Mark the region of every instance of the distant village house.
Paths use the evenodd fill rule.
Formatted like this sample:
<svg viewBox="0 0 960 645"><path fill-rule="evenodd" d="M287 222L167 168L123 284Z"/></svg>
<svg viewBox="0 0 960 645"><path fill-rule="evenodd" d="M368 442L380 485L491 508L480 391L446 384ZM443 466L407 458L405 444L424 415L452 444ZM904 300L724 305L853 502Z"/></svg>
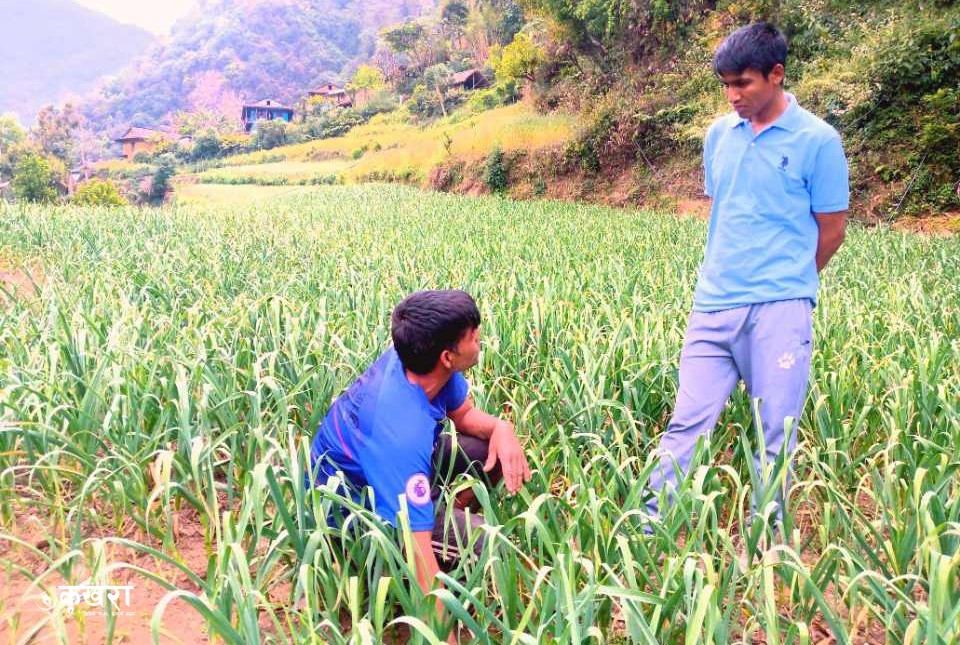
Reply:
<svg viewBox="0 0 960 645"><path fill-rule="evenodd" d="M96 165L88 163L83 163L79 165L71 168L67 179L67 192L68 196L74 194L82 183L91 179L96 173Z"/></svg>
<svg viewBox="0 0 960 645"><path fill-rule="evenodd" d="M245 132L250 132L255 126L258 121L269 120L281 120L287 122L293 121L294 112L293 108L287 107L272 99L267 99L256 103L243 105L242 110L242 120Z"/></svg>
<svg viewBox="0 0 960 645"><path fill-rule="evenodd" d="M317 89L308 91L308 98L311 99L319 100L333 107L353 107L353 101L349 93L345 89L329 83Z"/></svg>
<svg viewBox="0 0 960 645"><path fill-rule="evenodd" d="M452 75L447 87L459 87L466 91L469 91L489 86L489 81L480 69L473 68Z"/></svg>
<svg viewBox="0 0 960 645"><path fill-rule="evenodd" d="M160 129L136 126L131 126L125 134L114 140L123 146L123 155L128 161L132 161L136 154L143 152L148 154L153 152L160 141L168 141L174 143L181 143L190 139L175 133Z"/></svg>

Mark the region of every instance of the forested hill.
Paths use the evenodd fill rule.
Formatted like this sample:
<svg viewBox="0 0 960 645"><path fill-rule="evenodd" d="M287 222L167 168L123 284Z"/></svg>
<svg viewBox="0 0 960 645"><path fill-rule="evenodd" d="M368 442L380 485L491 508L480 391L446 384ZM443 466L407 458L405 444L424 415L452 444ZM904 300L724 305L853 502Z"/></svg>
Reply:
<svg viewBox="0 0 960 645"><path fill-rule="evenodd" d="M212 109L230 114L241 99L254 100L269 98L292 103L307 89L329 80L339 80L357 64L372 55L379 28L434 10L435 0L203 0L190 16L176 24L169 42L157 46L103 89L99 97L85 105L84 112L96 130L111 130L132 122L151 123L182 110Z"/></svg>
<svg viewBox="0 0 960 645"><path fill-rule="evenodd" d="M138 27L121 24L104 15L67 0L0 0L0 114L13 111L23 123L29 123L43 104L58 103L91 90L101 76L117 72L127 63L146 51L155 37Z"/></svg>

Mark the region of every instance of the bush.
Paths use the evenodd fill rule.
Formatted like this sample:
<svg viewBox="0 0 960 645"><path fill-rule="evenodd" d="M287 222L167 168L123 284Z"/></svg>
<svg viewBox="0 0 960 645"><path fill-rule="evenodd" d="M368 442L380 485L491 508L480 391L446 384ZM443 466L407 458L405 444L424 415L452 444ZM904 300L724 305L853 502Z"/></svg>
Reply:
<svg viewBox="0 0 960 645"><path fill-rule="evenodd" d="M287 134L288 126L286 122L281 120L261 120L256 123L253 133L252 140L253 146L258 149L271 149L286 144L288 139Z"/></svg>
<svg viewBox="0 0 960 645"><path fill-rule="evenodd" d="M94 178L80 185L77 191L72 198L72 202L79 205L98 206L122 206L127 205L127 201L121 196L116 186L111 181Z"/></svg>
<svg viewBox="0 0 960 645"><path fill-rule="evenodd" d="M463 177L464 164L461 161L450 165L439 165L434 167L430 172L428 178L428 183L431 188L438 191L450 191L462 181Z"/></svg>
<svg viewBox="0 0 960 645"><path fill-rule="evenodd" d="M443 107L436 92L428 89L425 85L421 84L415 87L413 92L405 105L409 113L420 120L427 120L443 116ZM448 113L461 104L466 100L466 95L462 92L450 92L443 97L445 109Z"/></svg>
<svg viewBox="0 0 960 645"><path fill-rule="evenodd" d="M48 160L39 154L31 151L24 154L16 165L12 182L13 194L19 199L31 202L45 203L55 201L59 195L55 187L55 177Z"/></svg>
<svg viewBox="0 0 960 645"><path fill-rule="evenodd" d="M237 134L233 135L223 135L221 138L221 155L226 156L241 154L252 150L252 141L250 136L245 134Z"/></svg>
<svg viewBox="0 0 960 645"><path fill-rule="evenodd" d="M350 108L332 109L318 116L308 117L301 127L306 139L323 139L336 137L344 135L351 129L368 121L370 117L365 117L362 113Z"/></svg>
<svg viewBox="0 0 960 645"><path fill-rule="evenodd" d="M920 117L919 124L920 133L918 153L931 170L932 184L929 197L932 204L941 209L960 207L960 107L960 87L953 89L943 88L923 98L924 114Z"/></svg>
<svg viewBox="0 0 960 645"><path fill-rule="evenodd" d="M175 173L175 161L170 155L165 155L158 158L158 164L156 169L150 179L148 188L144 197L147 202L155 205L163 203L170 188L170 180Z"/></svg>
<svg viewBox="0 0 960 645"><path fill-rule="evenodd" d="M514 103L522 98L522 94L519 83L515 80L505 81L489 88L475 91L470 94L467 105L471 112L479 112Z"/></svg>
<svg viewBox="0 0 960 645"><path fill-rule="evenodd" d="M358 177L358 180L364 182L384 182L410 184L415 184L419 183L421 176L415 168L411 167L402 167L395 169L389 169L375 170Z"/></svg>
<svg viewBox="0 0 960 645"><path fill-rule="evenodd" d="M484 163L482 181L492 193L501 193L505 192L508 186L509 176L509 171L507 166L505 154L498 144L492 150Z"/></svg>
<svg viewBox="0 0 960 645"><path fill-rule="evenodd" d="M195 137L190 157L192 161L196 161L214 159L222 155L222 143L219 135L214 130L208 130Z"/></svg>

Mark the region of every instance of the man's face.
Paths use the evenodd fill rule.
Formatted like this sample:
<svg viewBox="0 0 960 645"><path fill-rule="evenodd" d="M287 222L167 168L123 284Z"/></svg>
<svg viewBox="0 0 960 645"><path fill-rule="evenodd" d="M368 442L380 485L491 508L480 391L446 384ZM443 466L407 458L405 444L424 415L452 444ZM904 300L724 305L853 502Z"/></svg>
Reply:
<svg viewBox="0 0 960 645"><path fill-rule="evenodd" d="M720 75L721 81L725 89L726 98L741 118L751 119L764 112L777 98L784 75L784 67L777 63L765 79L761 72L751 69L747 69L739 73L725 73Z"/></svg>
<svg viewBox="0 0 960 645"><path fill-rule="evenodd" d="M458 342L454 350L445 352L449 361L449 366L452 371L460 372L464 371L478 363L481 346L480 341L480 332L479 327L467 330Z"/></svg>

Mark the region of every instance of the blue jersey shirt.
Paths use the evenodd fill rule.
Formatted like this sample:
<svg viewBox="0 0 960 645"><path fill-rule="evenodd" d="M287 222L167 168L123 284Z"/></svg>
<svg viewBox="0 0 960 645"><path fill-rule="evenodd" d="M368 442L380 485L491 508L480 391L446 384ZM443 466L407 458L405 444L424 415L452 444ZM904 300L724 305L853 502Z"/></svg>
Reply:
<svg viewBox="0 0 960 645"><path fill-rule="evenodd" d="M748 119L742 119L734 112L719 119L710 126L704 144L705 193L713 199L705 254L694 296L694 311L708 312L773 301L808 297L815 306L819 281L815 261L819 229L813 213L830 213L847 210L849 202L848 168L839 134L831 126L798 105L794 96L787 93L788 107L774 123L755 135Z"/></svg>
<svg viewBox="0 0 960 645"><path fill-rule="evenodd" d="M447 414L463 405L467 397L469 386L462 374L456 372L433 399L429 400L422 388L409 382L396 350L390 347L335 401L320 425L312 443L311 458L313 468L317 469L317 483L324 483L339 470L347 477L354 499L359 499L359 493L366 485L373 489L376 513L394 527L400 506L399 495L406 495L411 531L431 530L434 525L434 508L430 493L433 465L432 458L434 446Z"/></svg>

